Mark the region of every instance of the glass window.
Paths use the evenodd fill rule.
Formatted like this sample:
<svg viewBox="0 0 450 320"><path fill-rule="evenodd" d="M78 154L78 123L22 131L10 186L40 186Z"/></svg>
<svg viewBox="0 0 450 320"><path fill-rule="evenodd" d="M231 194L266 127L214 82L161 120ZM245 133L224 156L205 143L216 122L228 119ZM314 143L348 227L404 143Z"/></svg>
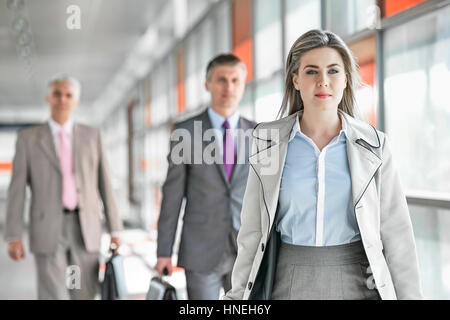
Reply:
<svg viewBox="0 0 450 320"><path fill-rule="evenodd" d="M187 0L188 18L188 28L189 28L193 27L196 22L204 15L209 8L210 4L210 1L200 0Z"/></svg>
<svg viewBox="0 0 450 320"><path fill-rule="evenodd" d="M145 173L146 177L146 192L142 213L142 219L145 230L151 231L157 222L158 214L159 216L161 197L161 192L160 188L163 184L166 177L168 167L167 156L169 152L170 136L168 126L161 126L157 128L150 130L146 139L146 147L147 169Z"/></svg>
<svg viewBox="0 0 450 320"><path fill-rule="evenodd" d="M198 75L198 83L199 89L201 94L199 104L204 105L210 102L210 96L208 92L204 89L204 83L206 79L205 75L208 62L213 58L214 54L214 26L212 22L211 18L205 20L202 24L199 29L199 38L201 43L200 58L198 69L197 71ZM199 105L196 106L199 107Z"/></svg>
<svg viewBox="0 0 450 320"><path fill-rule="evenodd" d="M450 210L446 209L431 208L422 206L412 205L409 206L414 232L422 286L425 299L450 299L450 234L447 229L450 224Z"/></svg>
<svg viewBox="0 0 450 320"><path fill-rule="evenodd" d="M231 29L230 2L226 1L220 4L217 8L214 14L215 29L214 44L214 55L231 51Z"/></svg>
<svg viewBox="0 0 450 320"><path fill-rule="evenodd" d="M277 76L269 81L262 83L258 83L256 90L256 104L255 112L256 122L263 122L276 120L278 112L281 106L282 98L282 91L283 89L281 76Z"/></svg>
<svg viewBox="0 0 450 320"><path fill-rule="evenodd" d="M168 58L168 68L169 68L167 73L168 75L168 87L169 93L168 91L169 96L168 100L169 106L168 105L169 111L169 115L168 113L169 118L174 118L177 114L177 88L176 65L175 54L170 54Z"/></svg>
<svg viewBox="0 0 450 320"><path fill-rule="evenodd" d="M326 1L327 24L326 28L342 37L349 35L362 30L372 25L373 23L373 18L374 8L376 8L376 0L343 0L339 1L331 0Z"/></svg>
<svg viewBox="0 0 450 320"><path fill-rule="evenodd" d="M285 25L285 33L286 37L285 42L285 56L283 60L284 62L295 40L308 30L321 28L321 0L286 0Z"/></svg>
<svg viewBox="0 0 450 320"><path fill-rule="evenodd" d="M188 38L186 45L186 86L186 106L188 110L195 109L199 105L200 101L201 89L199 86L200 80L198 71L200 62L199 61L200 52L199 43L199 37L198 33L191 33Z"/></svg>
<svg viewBox="0 0 450 320"><path fill-rule="evenodd" d="M281 38L282 40L281 19L281 14L280 1L266 0L254 0L255 20L255 74L257 79L260 79L269 77L275 72L281 69L283 64L282 57Z"/></svg>
<svg viewBox="0 0 450 320"><path fill-rule="evenodd" d="M350 45L350 49L353 53L359 65L359 74L363 83L363 86L357 89L355 93L357 104L357 111L362 118L374 126L376 126L376 112L377 114L376 106L377 98L375 86L375 38L373 36L359 41Z"/></svg>
<svg viewBox="0 0 450 320"><path fill-rule="evenodd" d="M166 158L169 151L169 147L170 141L169 132L166 126L161 126L156 129L151 130L146 139L148 166L148 172L150 180L153 182L163 183L165 178L168 164Z"/></svg>
<svg viewBox="0 0 450 320"><path fill-rule="evenodd" d="M251 84L250 84L246 86L246 87L243 98L239 104L239 109L240 115L250 120L254 120L255 118L254 112L253 93L253 89Z"/></svg>
<svg viewBox="0 0 450 320"><path fill-rule="evenodd" d="M133 128L134 132L138 132L143 130L145 127L145 106L143 96L144 98L144 87L142 82L139 82L139 89L140 101L134 106L132 114Z"/></svg>
<svg viewBox="0 0 450 320"><path fill-rule="evenodd" d="M166 59L157 67L153 74L151 82L152 89L151 92L151 115L152 125L157 125L162 123L168 120L169 112L169 83L168 68L169 70L168 60Z"/></svg>
<svg viewBox="0 0 450 320"><path fill-rule="evenodd" d="M12 170L12 161L14 157L17 137L17 132L9 131L0 131L0 144L3 148L0 148L0 187L8 188L10 182ZM0 211L1 214L1 208Z"/></svg>
<svg viewBox="0 0 450 320"><path fill-rule="evenodd" d="M450 5L443 10L427 15L398 27L386 31L384 41L384 69L385 115L386 130L390 137L390 142L401 177L407 192L415 194L425 194L429 192L450 194L450 137L448 129L450 125L450 112L449 101L446 95L450 81Z"/></svg>
<svg viewBox="0 0 450 320"><path fill-rule="evenodd" d="M134 198L140 205L144 202L144 198L145 178L146 164L147 163L145 145L145 134L140 134L135 136L133 140L133 175L132 179L134 194L133 193Z"/></svg>
<svg viewBox="0 0 450 320"><path fill-rule="evenodd" d="M357 110L362 119L367 122L376 127L376 112L377 114L376 105L376 92L374 86L375 62L371 62L360 65L359 72L360 75L364 84L356 90L355 94L355 98L357 103Z"/></svg>

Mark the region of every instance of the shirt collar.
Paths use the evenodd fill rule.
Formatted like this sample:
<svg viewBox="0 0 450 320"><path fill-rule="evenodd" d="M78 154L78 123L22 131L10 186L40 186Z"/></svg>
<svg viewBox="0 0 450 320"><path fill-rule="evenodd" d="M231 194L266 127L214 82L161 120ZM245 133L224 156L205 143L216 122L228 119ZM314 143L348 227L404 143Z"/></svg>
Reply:
<svg viewBox="0 0 450 320"><path fill-rule="evenodd" d="M211 123L214 129L222 129L223 124L226 119L221 115L215 111L212 107L208 107L208 114L211 121ZM230 127L230 129L236 129L238 126L238 124L240 116L239 111L237 111L233 114L227 119L229 123Z"/></svg>
<svg viewBox="0 0 450 320"><path fill-rule="evenodd" d="M297 117L296 118L295 122L290 134L289 141L290 142L295 136L297 132L301 134L300 135L304 136L304 135L301 130L299 119L303 112L299 112ZM343 133L345 138L347 135L347 124L344 118L339 113L339 119L340 117L342 127L338 135L338 142L340 138L341 137Z"/></svg>
<svg viewBox="0 0 450 320"><path fill-rule="evenodd" d="M53 134L55 135L59 134L60 129L63 128L68 135L72 135L73 125L73 121L70 119L63 124L62 126L55 121L51 118L49 118L48 123Z"/></svg>

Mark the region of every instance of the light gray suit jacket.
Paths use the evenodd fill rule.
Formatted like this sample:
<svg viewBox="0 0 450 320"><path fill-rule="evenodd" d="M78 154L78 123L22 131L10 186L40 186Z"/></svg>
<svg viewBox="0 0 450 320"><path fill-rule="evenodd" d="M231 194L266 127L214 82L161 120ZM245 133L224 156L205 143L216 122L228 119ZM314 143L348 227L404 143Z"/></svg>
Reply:
<svg viewBox="0 0 450 320"><path fill-rule="evenodd" d="M55 148L49 124L45 124L21 130L18 135L14 160L12 177L8 192L5 239L22 238L24 207L26 186L30 186L31 192L30 221L30 246L31 252L44 254L55 253L63 222L62 185L62 178L59 161ZM108 227L110 232L122 230L122 223L119 217L113 191L110 182L105 154L103 149L99 130L82 124L74 123L73 132L73 150L75 177L78 195L79 218L81 227L82 235L86 249L91 252L99 251L102 228L102 209L99 194L102 200Z"/></svg>
<svg viewBox="0 0 450 320"><path fill-rule="evenodd" d="M172 141L168 158L169 166L166 179L163 188L163 196L158 226L157 257L170 257L172 253L179 216L183 198L186 198L186 202L183 227L178 255L178 265L186 269L199 272L209 272L218 264L226 248L228 237L233 227L232 220L234 215L239 218L248 175L248 155L251 144L249 139L245 151L245 163L235 165L230 182L226 177L223 164L207 164L203 161L197 164L193 163L195 159L200 159L211 141L204 141L198 145L194 145L194 138L190 141ZM194 137L194 130L196 135L202 137L205 131L212 128L207 110L198 115L179 123L175 124L173 130L183 129ZM182 164L175 164L170 157L172 151L180 142L192 150L190 159L186 157ZM256 123L240 117L238 128L249 131L249 136Z"/></svg>

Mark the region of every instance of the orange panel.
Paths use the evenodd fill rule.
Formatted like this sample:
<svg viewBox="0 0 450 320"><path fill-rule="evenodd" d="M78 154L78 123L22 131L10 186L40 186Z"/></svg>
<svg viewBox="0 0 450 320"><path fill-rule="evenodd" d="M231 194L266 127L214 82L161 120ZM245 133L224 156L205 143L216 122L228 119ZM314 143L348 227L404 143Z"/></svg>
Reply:
<svg viewBox="0 0 450 320"><path fill-rule="evenodd" d="M375 38L376 37L373 36L366 38L355 43L352 43L349 47L354 54L356 58L359 65L363 65L367 63L373 62L375 60L376 50Z"/></svg>
<svg viewBox="0 0 450 320"><path fill-rule="evenodd" d="M234 54L242 60L246 64L248 73L247 74L246 83L250 82L253 78L253 70L251 60L252 62L252 43L251 39L247 39L247 40L241 43L235 47L233 49L233 54Z"/></svg>
<svg viewBox="0 0 450 320"><path fill-rule="evenodd" d="M7 172L11 173L12 171L12 163L10 162L0 162L0 172Z"/></svg>
<svg viewBox="0 0 450 320"><path fill-rule="evenodd" d="M410 8L418 4L427 1L425 0L385 0L384 3L384 16L387 17L394 15L400 12Z"/></svg>
<svg viewBox="0 0 450 320"><path fill-rule="evenodd" d="M375 67L375 63L374 62L370 62L360 66L359 71L359 73L364 83L372 87L374 86Z"/></svg>
<svg viewBox="0 0 450 320"><path fill-rule="evenodd" d="M233 47L237 44L246 40L251 37L251 0L233 0L232 5L232 41Z"/></svg>
<svg viewBox="0 0 450 320"><path fill-rule="evenodd" d="M183 47L180 46L176 51L176 57L177 79L177 87L178 107L178 111L179 113L183 112L186 108L185 95L185 89L184 68L184 52Z"/></svg>
<svg viewBox="0 0 450 320"><path fill-rule="evenodd" d="M253 50L251 30L251 22L252 24L251 15L251 0L232 0L232 48L233 53L243 61L247 67L248 72L246 82L250 82L253 78Z"/></svg>

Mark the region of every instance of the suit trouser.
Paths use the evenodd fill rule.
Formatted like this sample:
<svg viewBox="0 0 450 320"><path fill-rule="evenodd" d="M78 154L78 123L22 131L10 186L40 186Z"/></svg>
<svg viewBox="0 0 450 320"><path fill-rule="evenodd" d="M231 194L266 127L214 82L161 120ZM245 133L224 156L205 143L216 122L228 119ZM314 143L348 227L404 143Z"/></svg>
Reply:
<svg viewBox="0 0 450 320"><path fill-rule="evenodd" d="M186 269L185 271L188 299L193 300L219 300L220 289L223 288L225 293L231 289L231 278L232 270L237 254L237 242L236 240L238 231L232 228L229 237L226 249L218 265L210 272L198 272Z"/></svg>
<svg viewBox="0 0 450 320"><path fill-rule="evenodd" d="M70 299L79 300L86 300L93 299L99 291L100 287L98 278L99 256L98 252L88 252L85 248L82 237L78 214L64 214L64 221L59 243L56 252L52 254L35 254L35 260L37 268L38 288L38 299L66 300Z"/></svg>

